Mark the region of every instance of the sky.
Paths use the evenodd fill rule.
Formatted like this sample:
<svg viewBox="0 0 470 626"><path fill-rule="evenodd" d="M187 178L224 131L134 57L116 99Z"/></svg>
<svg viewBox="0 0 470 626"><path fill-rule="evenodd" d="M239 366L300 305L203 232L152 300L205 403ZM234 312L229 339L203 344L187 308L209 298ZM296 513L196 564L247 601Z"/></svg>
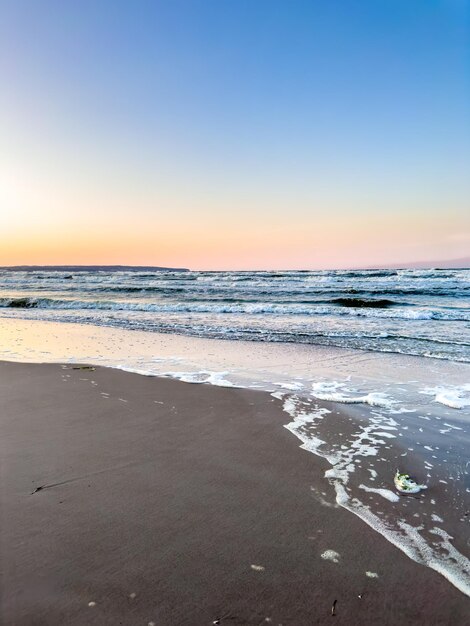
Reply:
<svg viewBox="0 0 470 626"><path fill-rule="evenodd" d="M0 0L0 264L111 264L176 266L197 269L304 269L382 266L404 262L459 258L470 254L470 0L79 0Z"/></svg>

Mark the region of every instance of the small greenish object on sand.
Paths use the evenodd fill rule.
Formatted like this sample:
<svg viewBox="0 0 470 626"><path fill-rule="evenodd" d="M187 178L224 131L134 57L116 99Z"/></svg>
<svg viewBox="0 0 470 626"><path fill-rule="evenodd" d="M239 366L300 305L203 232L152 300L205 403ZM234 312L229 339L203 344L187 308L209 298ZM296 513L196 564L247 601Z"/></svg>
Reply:
<svg viewBox="0 0 470 626"><path fill-rule="evenodd" d="M402 473L397 469L394 479L394 483L397 490L401 493L412 494L417 493L421 490L427 487L424 485L420 485L407 474Z"/></svg>
<svg viewBox="0 0 470 626"><path fill-rule="evenodd" d="M321 554L321 558L325 560L329 560L333 562L334 563L339 563L340 557L341 559L340 554L333 550L326 550Z"/></svg>

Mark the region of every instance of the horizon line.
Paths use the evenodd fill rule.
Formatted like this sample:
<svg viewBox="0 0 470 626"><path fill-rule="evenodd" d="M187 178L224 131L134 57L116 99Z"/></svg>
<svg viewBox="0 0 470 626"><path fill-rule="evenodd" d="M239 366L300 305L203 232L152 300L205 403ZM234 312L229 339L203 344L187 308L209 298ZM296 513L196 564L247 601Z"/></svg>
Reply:
<svg viewBox="0 0 470 626"><path fill-rule="evenodd" d="M415 269L470 269L470 258L465 257L454 259L449 259L438 261L423 261L405 262L401 264L396 263L388 265L339 267L321 268L296 268L242 269L197 269L180 266L181 267L154 265L98 264L37 264L33 265L25 264L6 265L0 266L0 270L15 271L35 271L39 270L46 271L62 270L79 271L102 268L118 270L122 269L129 270L153 270L183 272L199 271L206 272L298 272L321 271L363 271L386 270ZM454 265L450 267L443 267L446 265L459 263L461 261L462 265Z"/></svg>

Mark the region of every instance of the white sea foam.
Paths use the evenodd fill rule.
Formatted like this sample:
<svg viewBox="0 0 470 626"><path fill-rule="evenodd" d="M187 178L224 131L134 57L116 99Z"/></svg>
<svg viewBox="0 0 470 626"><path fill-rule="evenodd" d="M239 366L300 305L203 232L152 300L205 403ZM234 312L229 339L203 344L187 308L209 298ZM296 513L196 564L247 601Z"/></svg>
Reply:
<svg viewBox="0 0 470 626"><path fill-rule="evenodd" d="M220 372L215 371L201 370L202 371L190 372L169 371L161 374L163 376L174 378L183 382L195 384L210 384L215 386L228 387L235 387L235 385L224 377L230 373L226 371Z"/></svg>
<svg viewBox="0 0 470 626"><path fill-rule="evenodd" d="M393 409L397 402L388 397L387 394L380 392L373 392L363 395L357 395L356 391L350 389L343 383L335 381L325 381L312 384L312 395L319 400L352 404L367 404L373 407L380 407L389 409Z"/></svg>
<svg viewBox="0 0 470 626"><path fill-rule="evenodd" d="M294 391L297 391L302 389L303 388L303 384L298 382L276 382L273 384L280 387L283 389Z"/></svg>
<svg viewBox="0 0 470 626"><path fill-rule="evenodd" d="M435 396L434 401L454 409L462 409L470 405L470 384L466 384L458 387L441 386L424 388L420 393L427 395Z"/></svg>
<svg viewBox="0 0 470 626"><path fill-rule="evenodd" d="M388 489L380 488L372 488L362 484L360 484L359 487L360 488L367 492L376 493L389 501L394 502L398 502L400 498L397 494Z"/></svg>
<svg viewBox="0 0 470 626"><path fill-rule="evenodd" d="M470 561L451 544L451 537L440 529L432 530L442 540L434 545L428 543L421 533L423 527L414 527L402 519L389 519L374 512L351 493L350 479L354 474L356 467L355 461L361 457L376 456L384 440L377 434L384 431L384 426L396 427L396 422L391 418L375 411L366 426L361 426L353 441L347 446L333 448L315 434L317 426L329 415L323 408L315 407L309 411L300 397L288 396L284 400L284 409L293 420L285 426L302 441L301 447L327 460L332 467L325 472L325 476L334 487L338 504L356 515L412 559L429 567L440 573L463 593L470 596ZM361 485L361 489L374 492L396 503L398 496L385 489L378 490ZM442 556L442 549L446 554Z"/></svg>

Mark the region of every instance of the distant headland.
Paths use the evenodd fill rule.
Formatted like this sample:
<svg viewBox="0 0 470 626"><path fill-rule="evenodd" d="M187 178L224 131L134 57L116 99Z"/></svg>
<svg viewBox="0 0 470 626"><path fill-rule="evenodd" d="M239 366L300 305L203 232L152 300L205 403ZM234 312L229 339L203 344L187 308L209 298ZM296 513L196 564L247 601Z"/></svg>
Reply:
<svg viewBox="0 0 470 626"><path fill-rule="evenodd" d="M137 266L115 265L18 265L16 266L0 266L0 269L4 270L32 272L40 271L45 272L50 271L79 272L100 271L100 270L108 272L129 271L141 272L142 271L165 271L186 272L191 271L187 268L178 268L154 266Z"/></svg>

